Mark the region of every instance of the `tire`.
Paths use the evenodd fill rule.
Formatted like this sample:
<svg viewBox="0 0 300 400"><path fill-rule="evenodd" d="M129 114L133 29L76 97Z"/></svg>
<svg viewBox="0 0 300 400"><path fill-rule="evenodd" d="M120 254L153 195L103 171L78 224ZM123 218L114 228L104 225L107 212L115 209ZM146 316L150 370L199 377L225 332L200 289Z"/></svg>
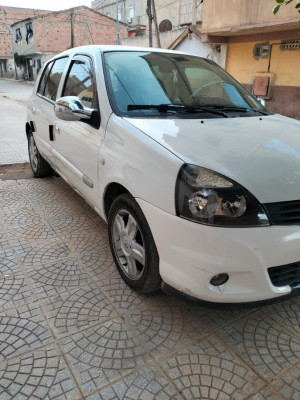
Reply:
<svg viewBox="0 0 300 400"><path fill-rule="evenodd" d="M132 288L141 293L151 293L161 288L161 278L159 274L159 257L153 237L146 219L139 206L132 196L126 193L119 196L113 202L109 212L108 221L108 232L110 245L114 260L120 274L126 283Z"/></svg>
<svg viewBox="0 0 300 400"><path fill-rule="evenodd" d="M53 174L53 170L51 166L44 159L39 152L34 139L32 132L29 132L28 137L28 150L30 163L33 173L36 178L40 178L50 176Z"/></svg>

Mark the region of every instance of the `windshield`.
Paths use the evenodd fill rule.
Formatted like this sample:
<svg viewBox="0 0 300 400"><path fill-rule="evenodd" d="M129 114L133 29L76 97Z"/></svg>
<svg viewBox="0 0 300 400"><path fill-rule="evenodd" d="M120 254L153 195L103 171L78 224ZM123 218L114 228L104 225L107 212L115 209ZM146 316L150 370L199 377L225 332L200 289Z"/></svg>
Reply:
<svg viewBox="0 0 300 400"><path fill-rule="evenodd" d="M115 113L122 116L165 115L169 113L174 114L184 114L206 113L207 118L227 116L236 113L245 113L249 114L266 113L266 109L241 85L220 67L212 61L194 56L168 53L127 51L104 52L105 73L111 102Z"/></svg>

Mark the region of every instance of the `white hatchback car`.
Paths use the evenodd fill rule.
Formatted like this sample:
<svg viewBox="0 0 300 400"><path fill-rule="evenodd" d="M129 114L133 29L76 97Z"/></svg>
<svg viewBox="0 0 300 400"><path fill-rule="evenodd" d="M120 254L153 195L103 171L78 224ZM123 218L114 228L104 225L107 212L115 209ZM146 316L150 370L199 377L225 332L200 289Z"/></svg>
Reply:
<svg viewBox="0 0 300 400"><path fill-rule="evenodd" d="M127 284L141 292L150 292L162 287L166 290L180 292L186 296L212 302L231 303L261 301L295 293L300 286L300 122L268 112L259 101L222 69L210 60L172 51L114 46L86 46L69 50L55 57L44 66L28 104L28 117L26 128L31 166L35 177L43 177L51 174L54 168L107 221L111 249L117 268Z"/></svg>

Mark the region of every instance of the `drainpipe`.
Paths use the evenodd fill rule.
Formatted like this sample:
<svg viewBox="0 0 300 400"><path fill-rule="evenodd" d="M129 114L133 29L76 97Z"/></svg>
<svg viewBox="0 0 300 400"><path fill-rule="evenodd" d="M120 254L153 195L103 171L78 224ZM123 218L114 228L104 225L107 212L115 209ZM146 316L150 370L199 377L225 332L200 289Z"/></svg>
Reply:
<svg viewBox="0 0 300 400"><path fill-rule="evenodd" d="M14 64L15 75L15 79L18 79L16 63L15 62L14 53L13 36L11 27L7 24L2 22L1 25L5 26L8 30L10 38L11 44L12 55Z"/></svg>
<svg viewBox="0 0 300 400"><path fill-rule="evenodd" d="M121 44L120 43L119 38L119 17L118 10L119 12L118 5L118 0L116 0L116 30L117 34L116 32L117 38L117 45Z"/></svg>

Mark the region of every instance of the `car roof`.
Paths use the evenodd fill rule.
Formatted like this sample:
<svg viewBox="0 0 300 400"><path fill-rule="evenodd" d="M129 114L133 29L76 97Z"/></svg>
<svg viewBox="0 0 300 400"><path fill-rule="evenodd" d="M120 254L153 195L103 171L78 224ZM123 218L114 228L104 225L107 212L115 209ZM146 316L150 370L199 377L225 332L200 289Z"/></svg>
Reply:
<svg viewBox="0 0 300 400"><path fill-rule="evenodd" d="M115 45L89 45L85 46L82 46L69 49L53 57L53 58L57 58L59 56L65 55L69 55L81 53L86 53L95 54L99 52L116 51L132 51L141 52L139 51L148 52L166 53L175 54L173 53L179 54L183 54L187 55L187 53L171 50L158 48L142 47L129 46Z"/></svg>

